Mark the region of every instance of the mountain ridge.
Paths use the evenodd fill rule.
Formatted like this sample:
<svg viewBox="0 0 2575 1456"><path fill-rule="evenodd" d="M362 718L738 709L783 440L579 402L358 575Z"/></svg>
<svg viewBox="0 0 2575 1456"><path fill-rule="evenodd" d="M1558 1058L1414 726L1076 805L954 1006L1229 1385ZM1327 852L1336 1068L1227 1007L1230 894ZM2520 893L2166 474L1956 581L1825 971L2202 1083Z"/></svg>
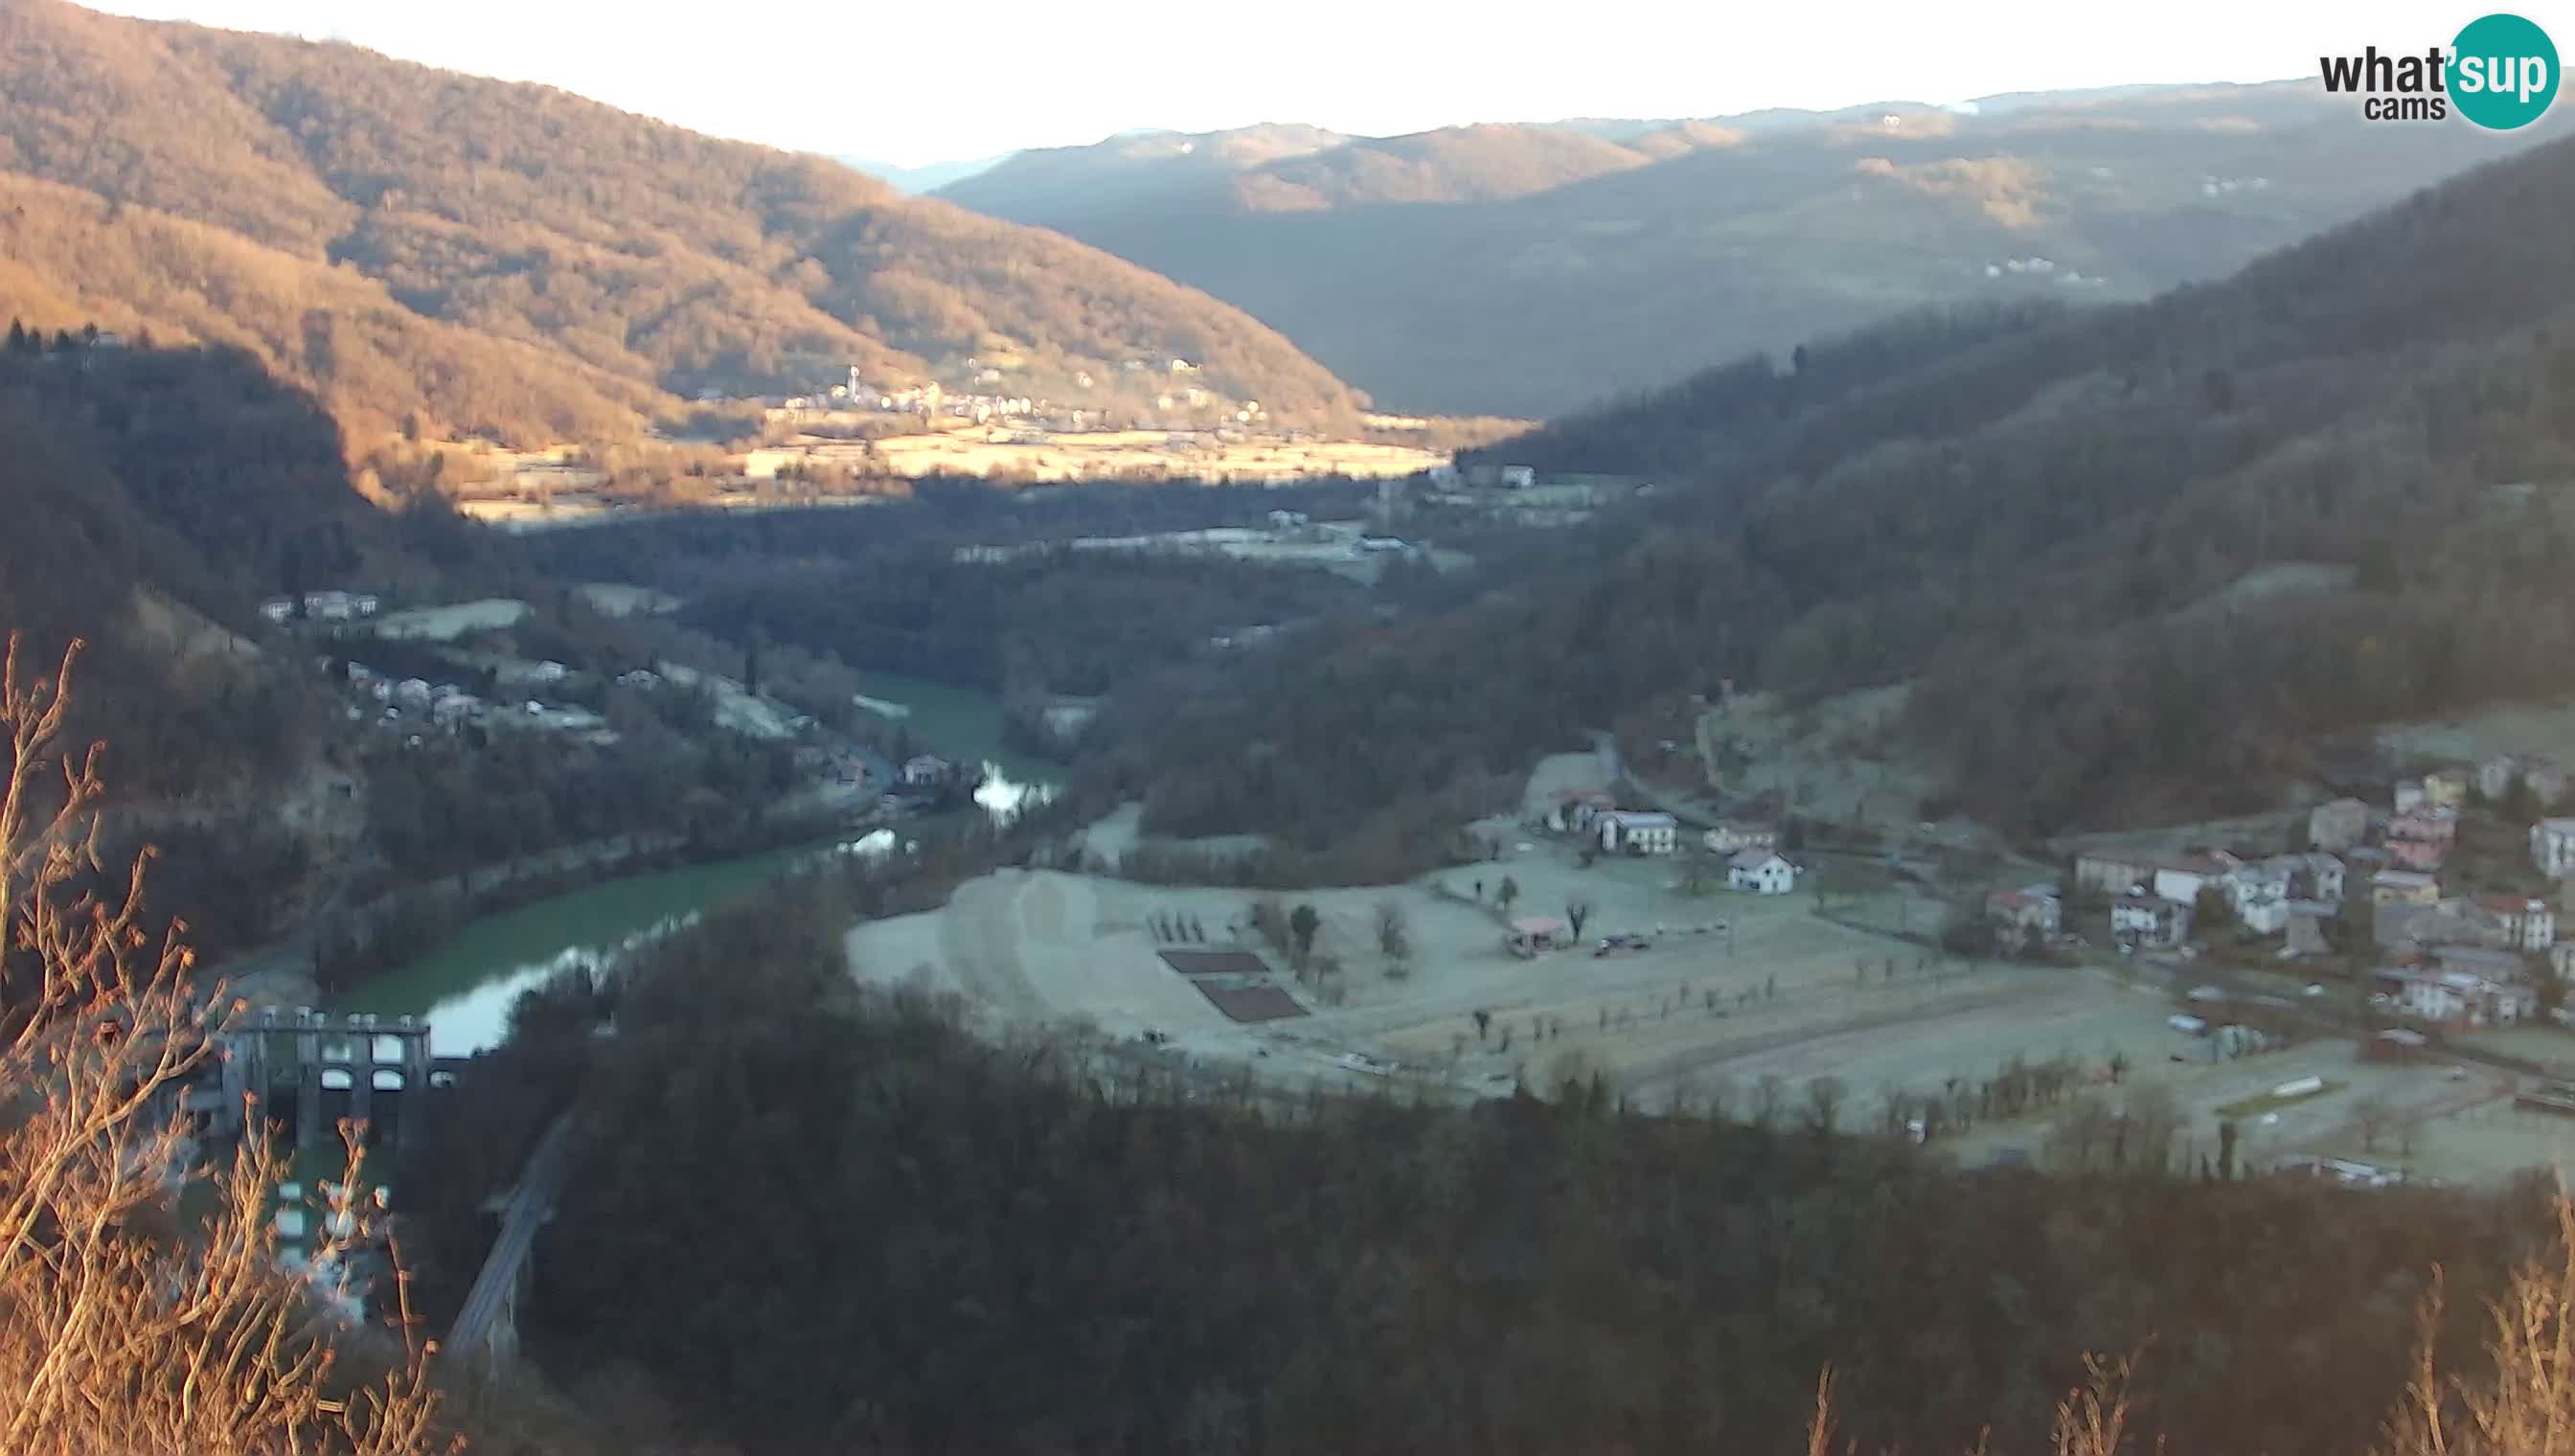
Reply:
<svg viewBox="0 0 2575 1456"><path fill-rule="evenodd" d="M1925 304L1973 304L2041 294L2088 302L2141 299L2178 283L2208 279L2530 139L2455 128L2371 128L2302 82L2007 95L1957 109L1902 102L1816 113L1756 113L1694 124L1513 124L1365 140L1228 171L1134 169L1118 192L1096 185L1053 194L1031 180L1037 160L948 189L954 200L1068 233L1238 303L1393 410L1554 417L1753 349L1778 350ZM1410 190L1292 186L1296 172L1403 180ZM1565 165L1555 172L1503 159L1514 146Z"/></svg>
<svg viewBox="0 0 2575 1456"><path fill-rule="evenodd" d="M14 103L0 119L0 176L44 216L4 254L14 280L0 305L51 329L126 312L139 327L253 347L273 368L320 389L343 416L377 422L418 412L453 430L534 440L577 420L584 431L625 430L699 392L794 392L858 364L866 374L925 378L994 355L1046 384L1134 359L1189 358L1221 392L1257 399L1282 418L1350 416L1361 402L1339 381L1242 311L1072 241L916 198L819 157L712 139L548 88L437 71L348 46L103 16L52 0L21 0L0 13L0 82ZM238 287L197 289L190 262L117 276L70 246L72 199L28 185L49 184L98 199L109 223L143 218L166 247L218 248L163 218L242 241L219 245ZM369 356L361 383L338 380L334 352L298 347L304 319L355 310L404 340L449 328L439 357ZM476 395L474 374L523 375L503 358L516 346L560 357L564 383L537 381L516 409Z"/></svg>

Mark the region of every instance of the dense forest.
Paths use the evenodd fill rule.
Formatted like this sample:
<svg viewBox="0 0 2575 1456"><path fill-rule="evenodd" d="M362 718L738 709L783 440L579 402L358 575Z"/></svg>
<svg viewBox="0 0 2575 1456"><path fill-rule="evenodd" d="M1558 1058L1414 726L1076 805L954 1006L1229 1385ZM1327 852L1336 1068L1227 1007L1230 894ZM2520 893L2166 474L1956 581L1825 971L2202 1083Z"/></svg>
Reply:
<svg viewBox="0 0 2575 1456"><path fill-rule="evenodd" d="M1310 805L1362 805L1360 829L1414 819L1425 797L1484 780L1643 712L1670 737L1685 699L1730 681L1806 699L1873 685L1911 685L1904 736L1955 784L1954 805L2018 832L2175 818L2262 806L2311 765L2323 734L2481 702L2563 695L2575 642L2575 596L2565 589L2575 417L2575 345L2561 311L2575 284L2575 258L2543 241L2575 218L2575 169L2562 142L2495 165L2213 284L2111 311L1915 320L1799 350L1784 367L1759 357L1489 452L1491 458L1570 464L1619 441L1617 463L1670 482L1640 512L1559 538L1555 554L1459 610L1298 640L1270 671L1184 704L1138 705L1139 747L1102 770L1148 796L1149 820L1179 833L1279 828L1318 848L1329 830ZM2299 589L2269 592L2286 566Z"/></svg>
<svg viewBox="0 0 2575 1456"><path fill-rule="evenodd" d="M2366 128L2309 82L2257 86L2151 87L1991 98L1972 113L1899 101L1829 113L1770 112L1698 122L1598 121L1453 127L1401 137L1343 137L1300 126L1267 126L1194 137L1155 134L1020 154L939 193L989 214L1058 230L1246 308L1390 409L1547 418L1744 352L1776 351L1922 305L1962 307L2041 297L2079 304L2139 300L2180 283L2218 278L2260 256L2526 143L2458 127Z"/></svg>
<svg viewBox="0 0 2575 1456"><path fill-rule="evenodd" d="M1846 1434L1864 1451L2035 1450L2085 1351L2137 1356L2138 1421L2189 1453L2345 1456L2371 1447L2403 1385L2435 1263L2447 1287L2449 1336L2473 1347L2482 1299L2550 1227L2535 1190L2343 1192L2312 1182L2168 1167L2141 1125L2106 1172L1956 1171L1874 1132L1866 1108L1796 1087L1774 1109L1716 1088L1700 1116L1636 1117L1583 1086L1461 1110L1387 1099L1293 1101L1054 1046L984 1042L931 1001L859 989L843 971L839 916L898 908L882 887L811 881L712 920L649 954L613 985L614 1037L590 1035L602 994L577 984L522 1002L514 1040L466 1080L472 1125L423 1157L456 1178L435 1267L469 1269L479 1246L470 1206L558 1107L575 1107L580 1148L567 1197L539 1252L530 1339L547 1370L574 1387L614 1390L639 1435L694 1427L746 1450L1315 1452L1794 1450L1819 1370L1832 1365Z"/></svg>
<svg viewBox="0 0 2575 1456"><path fill-rule="evenodd" d="M699 390L799 391L857 364L871 377L911 376L977 356L1055 394L1086 368L1114 380L1122 361L1187 358L1216 389L1291 421L1347 421L1360 401L1286 341L1240 311L1081 245L895 191L826 160L706 138L550 90L434 71L345 45L106 17L51 0L20 0L0 13L0 307L49 330L84 324L243 348L324 398L362 441L402 423L523 441L622 438Z"/></svg>
<svg viewBox="0 0 2575 1456"><path fill-rule="evenodd" d="M643 581L687 600L680 621L722 642L793 649L855 669L895 672L995 692L1013 706L1065 695L1090 698L1171 669L1206 669L1217 655L1211 640L1250 628L1296 626L1364 606L1368 590L1328 572L1259 568L1210 558L1072 550L1062 544L1076 538L1262 525L1274 509L1331 518L1357 513L1363 488L1342 483L1264 491L1080 487L1017 495L969 482L930 482L907 501L859 512L825 511L640 523L529 539L522 547L530 565L559 579ZM960 561L957 552L975 546L1033 549L1004 561ZM1378 591L1379 601L1406 602L1407 573Z"/></svg>

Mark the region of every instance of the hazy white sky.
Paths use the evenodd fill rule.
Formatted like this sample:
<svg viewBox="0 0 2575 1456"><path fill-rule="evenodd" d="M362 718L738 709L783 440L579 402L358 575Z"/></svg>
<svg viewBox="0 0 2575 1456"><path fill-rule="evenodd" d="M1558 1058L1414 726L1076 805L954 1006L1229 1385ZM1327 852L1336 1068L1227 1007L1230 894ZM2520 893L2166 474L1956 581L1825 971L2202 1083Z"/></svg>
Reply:
<svg viewBox="0 0 2575 1456"><path fill-rule="evenodd" d="M1717 115L1774 106L1829 107L1892 99L1944 102L1993 92L2138 83L2314 77L2319 54L2442 44L2489 5L2438 0L2158 0L2104 5L2087 0L1909 0L1868 4L1675 0L1598 4L1509 0L1274 0L1270 3L1043 4L1028 0L818 0L798 5L519 0L101 0L118 13L346 40L436 66L552 85L718 135L915 165L1034 146L1084 143L1139 126L1210 130L1265 121L1302 121L1356 133L1400 133L1466 121ZM2517 6L2575 52L2575 0Z"/></svg>

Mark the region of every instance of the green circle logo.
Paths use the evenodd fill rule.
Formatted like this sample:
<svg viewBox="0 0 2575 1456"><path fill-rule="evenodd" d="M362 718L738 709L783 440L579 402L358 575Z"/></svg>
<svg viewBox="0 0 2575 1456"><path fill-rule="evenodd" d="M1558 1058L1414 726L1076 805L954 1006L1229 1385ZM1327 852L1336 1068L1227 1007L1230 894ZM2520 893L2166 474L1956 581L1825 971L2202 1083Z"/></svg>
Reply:
<svg viewBox="0 0 2575 1456"><path fill-rule="evenodd" d="M2535 23L2519 15L2498 12L2470 22L2456 37L2446 79L2453 104L2470 122L2487 129L2510 130L2527 125L2546 111L2558 89L2558 54L2548 35Z"/></svg>

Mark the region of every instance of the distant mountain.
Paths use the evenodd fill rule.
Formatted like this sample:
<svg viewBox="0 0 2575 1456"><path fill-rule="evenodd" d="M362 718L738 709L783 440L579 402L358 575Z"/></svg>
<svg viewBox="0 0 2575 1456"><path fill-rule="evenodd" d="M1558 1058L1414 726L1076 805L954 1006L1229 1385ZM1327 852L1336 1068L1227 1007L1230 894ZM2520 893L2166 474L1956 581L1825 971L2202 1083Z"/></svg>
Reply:
<svg viewBox="0 0 2575 1456"><path fill-rule="evenodd" d="M1284 156L1232 153L1205 137L1028 153L940 194L990 214L1053 228L1219 295L1253 313L1391 409L1546 416L1640 389L1749 349L1778 350L1921 304L1989 302L2038 295L2090 302L2138 299L2178 283L2210 278L2524 141L2460 127L2374 127L2300 83L2014 95L1949 106L1894 102L1824 113L1776 111L1705 121L1482 125L1396 138L1309 138Z"/></svg>
<svg viewBox="0 0 2575 1456"><path fill-rule="evenodd" d="M1056 219L1056 223L1149 212L1213 189L1222 191L1232 177L1277 161L1309 156L1349 141L1339 134L1303 125L1261 125L1228 131L1192 134L1155 130L1124 133L1093 145L1025 150L1013 154L988 170L940 189L941 198L994 216Z"/></svg>
<svg viewBox="0 0 2575 1456"><path fill-rule="evenodd" d="M915 167L904 167L860 157L844 155L833 158L846 166L887 183L906 195L921 195L980 174L1005 161L1013 154L1005 153L976 159L948 160Z"/></svg>
<svg viewBox="0 0 2575 1456"><path fill-rule="evenodd" d="M417 415L442 431L483 431L518 440L628 436L696 391L789 391L858 367L887 379L996 367L1023 392L1075 397L1084 372L1114 384L1125 361L1187 358L1223 394L1259 399L1281 416L1350 416L1360 402L1330 374L1236 308L1055 236L912 198L824 159L715 140L551 90L436 71L343 45L110 18L49 0L7 0L0 16L0 310L49 329L82 325L243 347L364 431Z"/></svg>

